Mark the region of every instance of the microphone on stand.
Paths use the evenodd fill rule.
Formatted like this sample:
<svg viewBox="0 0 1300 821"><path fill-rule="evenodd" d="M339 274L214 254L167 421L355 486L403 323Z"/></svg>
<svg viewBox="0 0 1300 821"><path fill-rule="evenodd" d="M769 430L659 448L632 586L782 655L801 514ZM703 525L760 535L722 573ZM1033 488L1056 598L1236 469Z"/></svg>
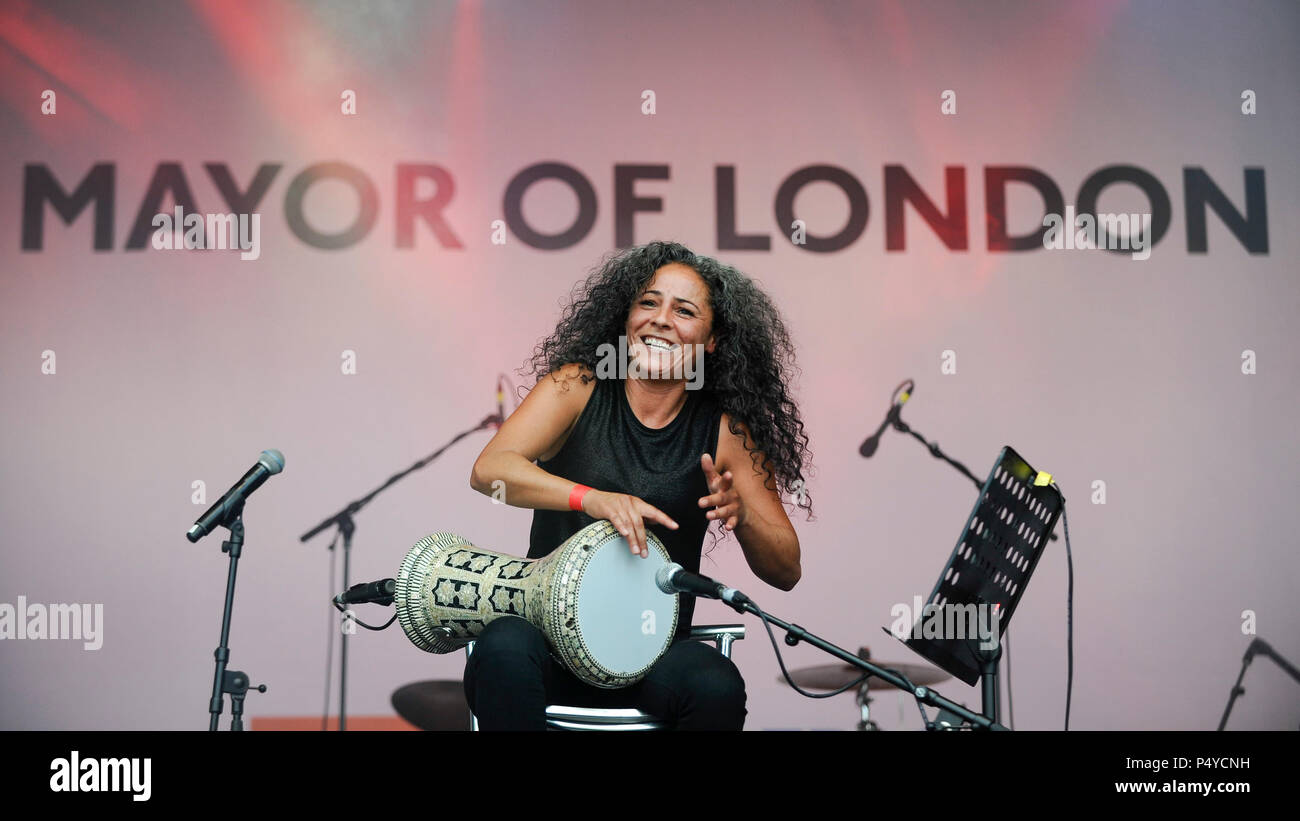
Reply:
<svg viewBox="0 0 1300 821"><path fill-rule="evenodd" d="M883 432L891 425L897 425L900 421L901 407L910 399L914 389L914 381L906 378L895 390L890 408L885 419L875 433L866 439L860 447L859 452L862 457L867 458L871 457L876 450Z"/></svg>
<svg viewBox="0 0 1300 821"><path fill-rule="evenodd" d="M722 600L730 604L745 603L751 601L742 592L724 585L706 576L689 572L676 562L662 565L656 572L656 584L662 592L668 594L685 593L697 596Z"/></svg>
<svg viewBox="0 0 1300 821"><path fill-rule="evenodd" d="M504 391L503 387L504 375L498 374L496 386L496 411L485 416L480 422L478 426L475 430L482 430L487 429L500 430L504 423L505 418L504 405Z"/></svg>
<svg viewBox="0 0 1300 821"><path fill-rule="evenodd" d="M396 591L396 583L394 579L388 578L383 580L353 585L347 591L336 596L334 600L335 604L372 603L387 605L392 605Z"/></svg>
<svg viewBox="0 0 1300 821"><path fill-rule="evenodd" d="M269 449L261 452L258 462L234 485L198 519L186 534L188 541L195 543L219 526L223 526L232 509L241 504L270 477L282 471L285 463L284 456L277 450Z"/></svg>
<svg viewBox="0 0 1300 821"><path fill-rule="evenodd" d="M496 396L497 410L497 423L498 429L504 422L505 418L503 401L504 402L503 382L501 373L497 378Z"/></svg>
<svg viewBox="0 0 1300 821"><path fill-rule="evenodd" d="M880 437L888 426L891 424L895 417L896 406L892 406L888 414L875 433L866 439L860 447L859 452L862 457L867 458L873 455L877 448Z"/></svg>

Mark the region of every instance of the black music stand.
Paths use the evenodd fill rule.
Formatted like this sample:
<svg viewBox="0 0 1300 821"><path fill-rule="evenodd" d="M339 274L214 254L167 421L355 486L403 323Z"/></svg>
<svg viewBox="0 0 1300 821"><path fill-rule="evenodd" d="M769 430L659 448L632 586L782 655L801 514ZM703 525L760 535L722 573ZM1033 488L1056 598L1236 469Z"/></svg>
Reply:
<svg viewBox="0 0 1300 821"><path fill-rule="evenodd" d="M982 679L983 714L995 722L999 720L998 662L1001 656L1001 637L1007 628L1063 508L1061 493L1050 484L1050 476L1035 471L1011 446L1004 446L983 487L959 540L917 620L910 637L903 641L909 648L970 686ZM978 613L981 606L990 616L985 626L994 627L988 648L978 634L971 636L970 623L959 616ZM937 612L944 626L943 637L926 638L925 617Z"/></svg>

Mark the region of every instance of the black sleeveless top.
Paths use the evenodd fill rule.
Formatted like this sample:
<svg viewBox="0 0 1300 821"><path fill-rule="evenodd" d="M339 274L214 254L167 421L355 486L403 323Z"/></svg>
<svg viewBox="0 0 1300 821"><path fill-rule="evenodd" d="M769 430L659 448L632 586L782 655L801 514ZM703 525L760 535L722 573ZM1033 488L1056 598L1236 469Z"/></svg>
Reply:
<svg viewBox="0 0 1300 821"><path fill-rule="evenodd" d="M710 493L700 459L705 452L715 460L722 410L715 398L701 390L688 390L685 404L667 425L659 430L643 425L628 405L623 379L598 379L572 433L552 460L538 462L538 466L550 473L597 490L635 495L664 512L680 526L675 530L651 521L643 522L665 545L673 561L692 572L698 572L704 537L711 521L697 501ZM534 511L528 558L539 559L551 553L573 534L597 520L582 511L538 510ZM676 639L689 633L694 606L694 596L679 595L679 618Z"/></svg>

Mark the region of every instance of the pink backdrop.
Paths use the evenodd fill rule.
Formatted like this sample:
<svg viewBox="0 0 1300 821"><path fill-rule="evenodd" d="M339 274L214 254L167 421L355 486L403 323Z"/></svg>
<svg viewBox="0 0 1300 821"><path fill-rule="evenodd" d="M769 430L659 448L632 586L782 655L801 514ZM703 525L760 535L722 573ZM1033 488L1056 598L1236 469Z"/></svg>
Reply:
<svg viewBox="0 0 1300 821"><path fill-rule="evenodd" d="M557 320L560 297L616 243L616 165L666 165L668 178L638 180L635 195L663 201L632 219L634 242L673 238L757 277L789 320L803 374L795 389L813 442L815 522L798 517L804 580L789 594L761 586L733 541L713 552L703 569L830 640L898 662L913 656L884 633L892 605L928 593L974 502L970 483L895 433L869 462L856 454L904 376L918 383L905 418L982 476L1004 443L1056 476L1068 498L1075 571L1073 728L1213 728L1248 644L1241 613L1254 611L1259 636L1300 661L1296 495L1298 368L1296 255L1298 7L1282 3L662 3L319 4L208 1L170 4L5 3L0 9L2 285L0 304L0 535L0 601L103 603L104 646L91 652L74 641L0 641L0 729L203 728L226 573L217 535L194 547L181 536L204 507L191 502L192 482L203 480L211 503L268 447L283 450L288 466L251 500L232 634L233 665L271 689L248 700L248 716L320 713L331 595L325 538L302 546L297 534L492 411L495 374L516 369ZM1049 175L1069 205L1097 169L1134 165L1155 177L1172 201L1170 228L1145 262L1099 251L989 251L984 168L1025 165ZM384 495L358 517L352 580L392 576L409 546L429 532L451 529L486 547L523 554L531 511L495 505L468 487L469 469L488 437L479 433ZM179 163L200 211L228 210L203 163L224 163L242 190L262 164L282 164L261 201L261 258L242 263L233 252L125 250L127 238L159 163ZM1065 709L1065 545L1055 542L1040 564L1011 629L1016 727L1058 729ZM594 228L570 247L540 251L507 229L503 246L491 241L511 178L543 161L579 169L597 197ZM773 214L782 181L810 164L841 167L864 187L871 207L865 232L842 250L820 254L792 244ZM311 248L287 225L285 203L294 177L323 162L347 163L374 184L378 213L365 238L338 251ZM460 677L464 656L426 656L396 629L351 640L350 714L389 713L388 694L410 680ZM852 728L857 713L850 696L811 702L786 689L760 624L734 652L748 683L750 728ZM98 162L114 167L110 248L94 251L93 205L67 224L46 204L40 250L22 249L25 167L42 166L70 193ZM952 250L907 206L905 251L886 251L884 168L900 164L944 211L944 167L963 167L968 250ZM1201 167L1244 214L1244 169L1264 169L1268 252L1254 253L1210 210L1207 253L1190 252L1183 171ZM1252 665L1230 727L1294 729L1300 721L1300 688L1267 660ZM411 247L399 247L399 165L437 165L455 186L441 211L455 242L416 220ZM347 228L358 212L358 194L339 180L323 180L301 199L307 222L326 234ZM574 191L551 179L528 189L521 214L540 233L562 232L579 212ZM822 181L799 192L793 207L812 235L835 235L850 215L845 193ZM768 251L719 248L715 167L735 167L736 230L771 237ZM1043 202L1023 186L1008 193L1010 230L1027 234L1042 220ZM876 704L885 728L917 727L916 707L889 694ZM1138 188L1116 184L1098 202L1109 211L1150 210ZM794 668L827 660L802 645L785 653ZM948 681L941 693L977 706L977 691ZM730 610L704 602L696 621L735 620ZM343 90L356 92L356 115L341 113ZM43 90L56 92L56 114L41 114ZM342 352L356 352L357 374L341 373ZM957 114L941 113L943 91L955 91ZM955 352L957 373L940 373L943 351ZM1256 114L1242 113L1243 90L1255 92ZM1242 373L1244 350L1255 351L1256 373ZM56 373L42 373L44 351L56 352Z"/></svg>

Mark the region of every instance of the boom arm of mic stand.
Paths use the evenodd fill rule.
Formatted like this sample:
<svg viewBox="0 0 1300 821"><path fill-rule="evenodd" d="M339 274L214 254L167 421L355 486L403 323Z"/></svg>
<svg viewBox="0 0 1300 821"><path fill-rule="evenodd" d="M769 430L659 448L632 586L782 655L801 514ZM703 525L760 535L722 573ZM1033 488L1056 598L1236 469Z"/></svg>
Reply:
<svg viewBox="0 0 1300 821"><path fill-rule="evenodd" d="M1256 639L1252 644L1256 646L1256 653L1260 655L1264 655L1271 659L1285 672L1298 682L1300 682L1300 671L1293 665L1278 653L1268 644L1262 640Z"/></svg>
<svg viewBox="0 0 1300 821"><path fill-rule="evenodd" d="M1300 671L1277 653L1263 640L1257 638L1252 641L1244 655L1242 664L1237 678L1230 693L1230 698L1216 730L1223 731L1230 714L1238 697L1245 693L1245 689L1241 686L1247 669L1256 655L1264 655L1271 659L1294 679L1300 682Z"/></svg>
<svg viewBox="0 0 1300 821"><path fill-rule="evenodd" d="M894 428L903 433L909 434L923 444L935 458L946 462L972 481L978 492L983 491L983 483L963 464L951 458L941 450L936 442L929 442L921 435L912 430L901 418L895 418ZM1049 536L1049 540L1055 541L1059 538L1054 531Z"/></svg>
<svg viewBox="0 0 1300 821"><path fill-rule="evenodd" d="M907 680L885 668L880 667L822 639L802 628L765 613L752 603L747 601L738 606L733 605L739 611L744 610L785 630L787 634L786 643L792 646L803 641L839 659L891 684L900 691L910 693L919 701L950 712L981 729L1000 731L1007 731L1007 727L950 700L940 695L930 687L913 685Z"/></svg>
<svg viewBox="0 0 1300 821"><path fill-rule="evenodd" d="M975 477L966 466L943 453L936 442L932 443L928 441L921 435L912 430L905 422L896 418L894 422L894 428L903 433L909 434L922 443L933 456L948 463L972 481L978 490L984 489L982 481Z"/></svg>
<svg viewBox="0 0 1300 821"><path fill-rule="evenodd" d="M335 525L343 536L344 548L344 565L343 582L346 589L350 583L350 552L352 537L355 530L355 523L352 517L380 493L406 476L430 464L455 443L477 431L486 429L497 423L500 418L497 414L490 414L474 427L459 433L439 449L405 469L388 478L384 483L365 496L347 504L343 509L331 515L300 536L300 542L306 542L327 528ZM346 729L347 636L346 632L340 636L340 702L338 728L341 732Z"/></svg>
<svg viewBox="0 0 1300 821"><path fill-rule="evenodd" d="M496 414L490 414L474 427L459 433L439 449L405 469L387 479L383 484L365 496L350 503L337 513L328 517L299 537L301 542L305 542L327 528L337 524L342 526L342 519L358 512L381 492L411 473L424 467L439 457L443 452L462 439L478 431L488 429L499 423L500 417Z"/></svg>

